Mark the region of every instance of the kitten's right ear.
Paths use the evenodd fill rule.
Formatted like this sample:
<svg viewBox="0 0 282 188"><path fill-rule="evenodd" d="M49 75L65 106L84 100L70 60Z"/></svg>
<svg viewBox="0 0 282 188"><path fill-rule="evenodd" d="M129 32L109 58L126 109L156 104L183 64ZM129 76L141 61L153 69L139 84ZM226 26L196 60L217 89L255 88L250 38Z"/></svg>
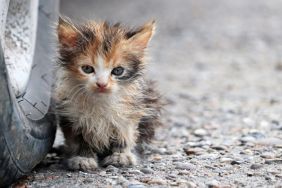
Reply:
<svg viewBox="0 0 282 188"><path fill-rule="evenodd" d="M70 47L70 48L75 46L78 39L78 34L79 34L76 27L74 25L70 20L65 18L59 17L59 19L57 29L59 43L64 47Z"/></svg>

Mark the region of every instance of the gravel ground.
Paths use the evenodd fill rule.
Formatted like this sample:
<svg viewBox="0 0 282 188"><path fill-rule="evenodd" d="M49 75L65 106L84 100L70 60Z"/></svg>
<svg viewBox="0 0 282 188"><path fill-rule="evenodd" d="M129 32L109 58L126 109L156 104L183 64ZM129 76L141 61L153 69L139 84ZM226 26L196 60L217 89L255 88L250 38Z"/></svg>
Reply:
<svg viewBox="0 0 282 188"><path fill-rule="evenodd" d="M151 62L148 75L158 81L160 90L168 102L163 120L164 127L159 129L154 143L146 149L145 155L140 165L133 168L116 168L112 166L90 173L65 171L59 162L59 157L52 153L28 176L20 182L30 187L123 187L138 188L150 186L157 187L282 187L282 43L282 1L276 0L238 0L234 1L218 0L211 1L207 0L194 1L190 0L149 0L135 1L129 0L111 1L75 1L63 0L61 6L62 14L81 20L91 18L102 20L122 21L126 23L137 25L151 18L156 18L158 25L158 31L151 44ZM55 143L60 145L63 139L59 135Z"/></svg>

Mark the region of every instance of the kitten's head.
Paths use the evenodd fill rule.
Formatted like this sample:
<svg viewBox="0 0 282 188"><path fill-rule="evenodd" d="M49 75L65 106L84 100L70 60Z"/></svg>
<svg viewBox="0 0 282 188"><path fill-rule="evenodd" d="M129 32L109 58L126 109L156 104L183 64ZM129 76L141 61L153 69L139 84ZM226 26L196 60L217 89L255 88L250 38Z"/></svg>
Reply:
<svg viewBox="0 0 282 188"><path fill-rule="evenodd" d="M130 29L119 24L111 25L105 22L102 23L90 22L84 24L78 25L72 23L68 20L60 18L57 30L58 30L58 34L60 61L59 65L63 67L69 77L75 82L84 86L89 91L96 93L112 93L131 83L136 79L141 76L144 66L144 57L147 46L154 32L155 26L154 21L148 23L136 29Z"/></svg>

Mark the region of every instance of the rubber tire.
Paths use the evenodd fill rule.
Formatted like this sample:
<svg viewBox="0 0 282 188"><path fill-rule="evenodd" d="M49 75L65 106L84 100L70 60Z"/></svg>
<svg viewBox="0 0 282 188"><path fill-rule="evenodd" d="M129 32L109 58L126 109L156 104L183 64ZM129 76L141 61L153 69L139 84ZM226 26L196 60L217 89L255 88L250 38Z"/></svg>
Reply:
<svg viewBox="0 0 282 188"><path fill-rule="evenodd" d="M2 46L0 46L0 187L6 187L22 176L27 174L41 161L42 161L52 146L55 138L56 126L56 121L53 113L47 113L41 118L36 120L30 119L26 114L19 102L25 101L24 95L19 97L16 97L9 83L9 76L7 73ZM50 99L52 81L52 71L48 71L48 75L45 74L43 80L42 70L52 70L53 68L51 60L55 53L51 46L52 42L51 38L52 34L52 29L49 29L50 25L54 24L58 17L58 13L59 1L53 0L49 1L41 0L39 9L37 34L35 55L33 64L37 64L37 68L32 70L27 89L28 96L38 100L43 100L42 97L48 97L49 104L47 104L50 111L52 106ZM42 59L42 53L46 53L52 57ZM39 95L42 90L49 95ZM46 76L48 79L48 86L46 83Z"/></svg>

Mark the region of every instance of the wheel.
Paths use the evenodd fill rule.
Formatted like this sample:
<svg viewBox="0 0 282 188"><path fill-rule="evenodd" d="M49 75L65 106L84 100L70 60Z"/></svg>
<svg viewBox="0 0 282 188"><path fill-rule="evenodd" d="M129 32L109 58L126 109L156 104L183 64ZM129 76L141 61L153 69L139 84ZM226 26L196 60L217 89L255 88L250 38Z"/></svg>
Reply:
<svg viewBox="0 0 282 188"><path fill-rule="evenodd" d="M55 48L54 37L52 27L58 18L58 13L59 1L53 0L0 0L0 187L8 186L18 178L30 172L46 155L52 146L54 141L56 129L56 121L53 113L49 113L52 109L51 93L53 65L52 60L55 56Z"/></svg>

